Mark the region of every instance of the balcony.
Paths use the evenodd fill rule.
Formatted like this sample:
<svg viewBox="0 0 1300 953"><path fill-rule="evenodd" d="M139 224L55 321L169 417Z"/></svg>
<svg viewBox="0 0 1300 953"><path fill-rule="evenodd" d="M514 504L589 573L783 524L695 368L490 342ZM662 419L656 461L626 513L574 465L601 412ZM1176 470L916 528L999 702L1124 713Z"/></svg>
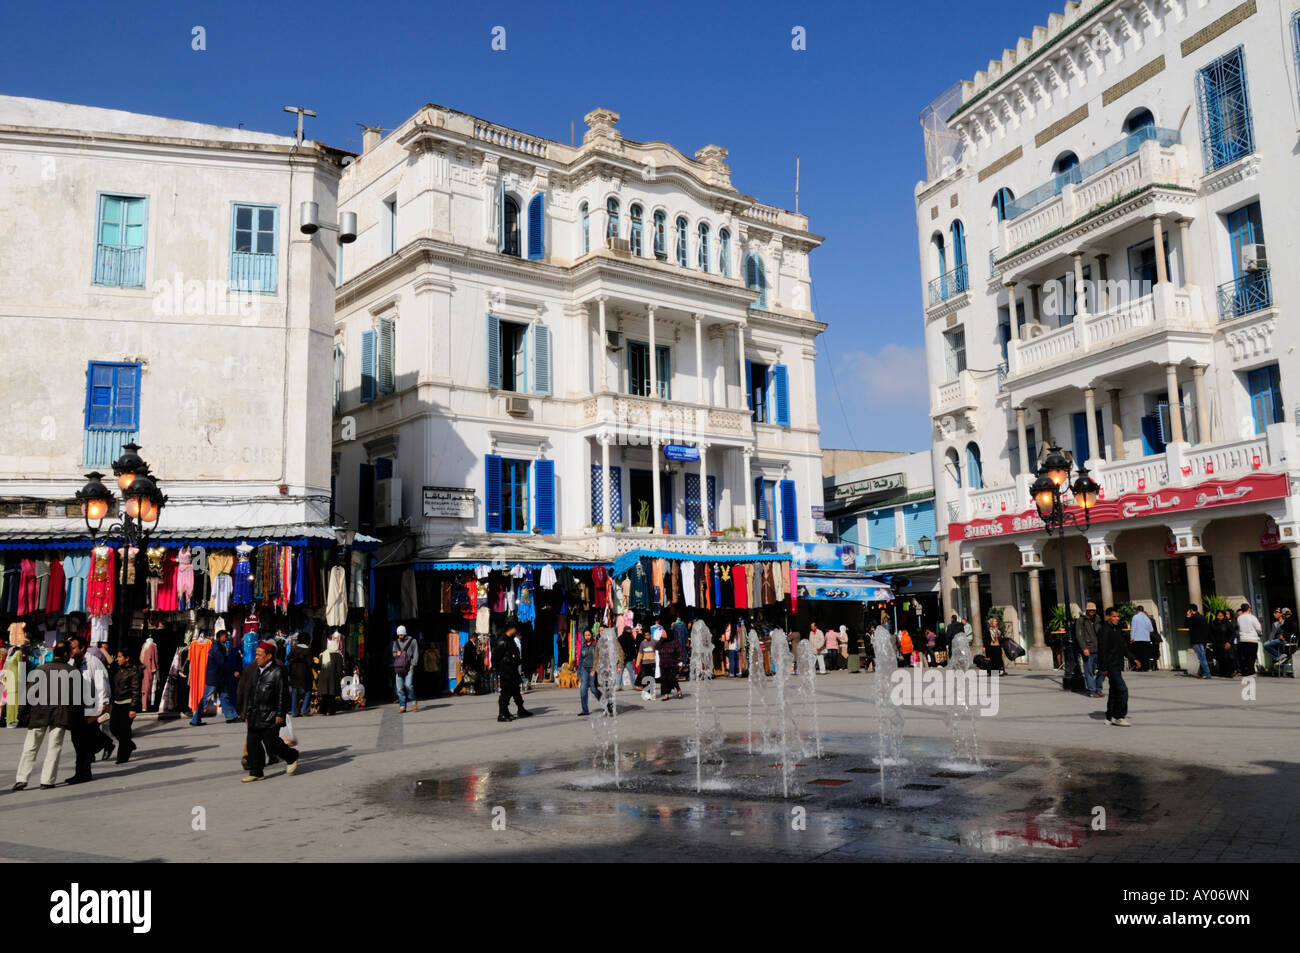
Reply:
<svg viewBox="0 0 1300 953"><path fill-rule="evenodd" d="M93 282L98 285L126 288L144 288L144 276L145 250L143 246L124 246L99 243L96 247Z"/></svg>
<svg viewBox="0 0 1300 953"><path fill-rule="evenodd" d="M969 272L968 265L963 263L952 270L931 281L929 285L928 306L931 308L969 290Z"/></svg>
<svg viewBox="0 0 1300 953"><path fill-rule="evenodd" d="M604 532L585 537L584 543L588 556L593 559L610 560L637 549L668 549L676 552L698 555L713 555L721 557L758 554L759 542L756 537L734 536L712 536L679 534L654 534L627 532L616 533Z"/></svg>
<svg viewBox="0 0 1300 953"><path fill-rule="evenodd" d="M971 372L967 370L960 371L955 380L939 385L936 389L934 402L931 408L931 417L940 417L961 412L977 407L977 393Z"/></svg>
<svg viewBox="0 0 1300 953"><path fill-rule="evenodd" d="M1148 128L1127 137L1008 205L1007 219L1000 224L1000 261L1023 251L1041 240L1083 224L1081 220L1151 186L1173 186L1184 191L1196 185L1178 131Z"/></svg>
<svg viewBox="0 0 1300 953"><path fill-rule="evenodd" d="M234 252L231 257L230 276L230 291L275 294L277 289L278 265L278 256L274 254L259 254L243 252Z"/></svg>
<svg viewBox="0 0 1300 953"><path fill-rule="evenodd" d="M681 441L692 442L701 435L742 438L752 436L752 413L747 410L734 410L691 403L620 394L598 394L584 401L583 418L585 423L615 424L620 431L643 437L647 444L652 437L668 442Z"/></svg>
<svg viewBox="0 0 1300 953"><path fill-rule="evenodd" d="M1266 269L1254 272L1249 272L1219 286L1217 292L1220 320L1225 321L1269 308L1273 303L1270 272Z"/></svg>

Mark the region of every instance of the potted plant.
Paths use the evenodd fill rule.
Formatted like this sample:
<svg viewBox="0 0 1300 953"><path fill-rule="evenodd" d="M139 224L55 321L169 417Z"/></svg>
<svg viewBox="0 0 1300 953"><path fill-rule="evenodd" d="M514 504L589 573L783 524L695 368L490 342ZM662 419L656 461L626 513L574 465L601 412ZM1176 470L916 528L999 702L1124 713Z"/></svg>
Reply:
<svg viewBox="0 0 1300 953"><path fill-rule="evenodd" d="M1049 617L1049 628L1052 634L1062 634L1065 632L1067 620L1067 608L1063 605L1056 605L1053 609Z"/></svg>
<svg viewBox="0 0 1300 953"><path fill-rule="evenodd" d="M615 533L623 533L626 529L625 523L620 520L613 522L612 528Z"/></svg>
<svg viewBox="0 0 1300 953"><path fill-rule="evenodd" d="M605 531L603 524L593 524L586 527L584 534L588 536L597 535Z"/></svg>
<svg viewBox="0 0 1300 953"><path fill-rule="evenodd" d="M651 524L650 509L650 505L648 501L642 500L639 506L636 520L633 527L635 532L645 534L650 534L653 529Z"/></svg>
<svg viewBox="0 0 1300 953"><path fill-rule="evenodd" d="M1229 616L1235 616L1235 612L1231 604L1227 598L1217 595L1207 595L1204 599L1204 615L1208 618L1213 618L1215 614L1220 611L1231 614Z"/></svg>
<svg viewBox="0 0 1300 953"><path fill-rule="evenodd" d="M722 535L727 538L741 538L744 536L744 532L742 528L731 526L722 531Z"/></svg>

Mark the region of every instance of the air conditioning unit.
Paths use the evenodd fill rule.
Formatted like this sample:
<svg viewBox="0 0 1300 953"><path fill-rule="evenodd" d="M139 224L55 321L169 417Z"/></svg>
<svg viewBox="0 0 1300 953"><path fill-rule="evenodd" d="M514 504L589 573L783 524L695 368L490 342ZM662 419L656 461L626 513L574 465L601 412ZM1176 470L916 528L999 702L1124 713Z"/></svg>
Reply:
<svg viewBox="0 0 1300 953"><path fill-rule="evenodd" d="M628 239L616 238L610 238L608 241L609 248L617 255L630 255L630 245Z"/></svg>
<svg viewBox="0 0 1300 953"><path fill-rule="evenodd" d="M606 330L607 342L607 349L611 351L621 351L623 348L623 336L622 332L614 330Z"/></svg>
<svg viewBox="0 0 1300 953"><path fill-rule="evenodd" d="M764 536L766 529L766 519L753 519L754 535L760 537Z"/></svg>
<svg viewBox="0 0 1300 953"><path fill-rule="evenodd" d="M1243 270L1247 272L1259 272L1268 268L1265 245L1261 244L1249 244L1241 247L1240 260Z"/></svg>
<svg viewBox="0 0 1300 953"><path fill-rule="evenodd" d="M531 416L530 401L526 396L520 395L507 395L505 399L505 410L508 415L519 418L525 418Z"/></svg>
<svg viewBox="0 0 1300 953"><path fill-rule="evenodd" d="M401 495L401 478L389 478L377 480L375 484L375 526L380 527L399 525L402 516Z"/></svg>

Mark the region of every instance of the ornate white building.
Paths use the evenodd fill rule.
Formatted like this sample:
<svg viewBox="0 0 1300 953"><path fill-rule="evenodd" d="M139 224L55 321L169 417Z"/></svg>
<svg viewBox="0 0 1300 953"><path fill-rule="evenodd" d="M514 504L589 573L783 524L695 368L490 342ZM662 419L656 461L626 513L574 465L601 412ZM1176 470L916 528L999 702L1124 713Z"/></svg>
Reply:
<svg viewBox="0 0 1300 953"><path fill-rule="evenodd" d="M1252 604L1261 615L1296 601L1300 535L1292 489L1300 474L1297 334L1284 316L1300 302L1300 275L1286 265L1297 245L1297 63L1300 23L1293 3L1276 0L1087 0L1070 3L924 115L929 170L915 192L941 538L945 539L944 592L953 609L978 617L992 605L1003 606L1031 643L1042 644L1044 622L1060 597L1060 554L1032 510L1027 488L1042 449L1054 443L1088 466L1104 490L1090 529L1069 529L1065 557L1071 602L1145 603L1168 633L1182 623L1186 605L1212 593ZM1187 644L1175 630L1169 662Z"/></svg>
<svg viewBox="0 0 1300 953"><path fill-rule="evenodd" d="M646 544L696 553L754 553L763 535L775 540L814 540L813 509L822 503L814 366L814 340L823 328L810 311L808 254L822 239L808 231L807 217L758 203L732 186L724 148L705 146L690 160L667 143L627 141L616 129L617 114L601 108L590 113L580 147L547 140L430 104L383 138L367 131L364 152L342 175L339 208L357 213L359 240L346 248L336 299L336 511L361 529L393 537L405 525L421 558L604 559Z"/></svg>

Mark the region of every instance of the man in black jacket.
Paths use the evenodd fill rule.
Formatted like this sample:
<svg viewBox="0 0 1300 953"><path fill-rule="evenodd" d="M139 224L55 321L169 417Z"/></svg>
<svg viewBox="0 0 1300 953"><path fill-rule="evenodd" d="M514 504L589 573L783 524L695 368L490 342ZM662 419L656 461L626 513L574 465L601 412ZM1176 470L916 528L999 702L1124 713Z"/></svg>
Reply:
<svg viewBox="0 0 1300 953"><path fill-rule="evenodd" d="M24 704L19 707L18 724L26 726L27 730L13 791L25 789L42 742L48 739L40 787L47 790L54 787L64 741L79 718L84 724L84 717L76 701L81 693L80 676L69 662L69 646L61 640L53 648L52 660L42 665L29 678L25 688Z"/></svg>
<svg viewBox="0 0 1300 953"><path fill-rule="evenodd" d="M1189 634L1189 641L1198 659L1199 670L1195 678L1202 679L1210 679L1210 670L1206 650L1206 644L1211 640L1209 623L1199 611L1197 604L1189 604L1187 611L1187 626Z"/></svg>
<svg viewBox="0 0 1300 953"><path fill-rule="evenodd" d="M1094 698L1102 698L1098 653L1098 631L1102 623L1097 614L1095 602L1088 601L1084 615L1076 620L1076 642L1081 653L1083 674L1087 696Z"/></svg>
<svg viewBox="0 0 1300 953"><path fill-rule="evenodd" d="M529 717L533 714L525 709L520 692L521 683L520 668L520 653L515 641L516 631L515 627L511 626L497 644L492 657L492 666L499 676L499 712L498 721L507 722L519 718ZM509 703L513 699L517 707L517 716L512 716L509 711Z"/></svg>
<svg viewBox="0 0 1300 953"><path fill-rule="evenodd" d="M278 733L284 724L290 701L288 681L284 668L274 661L275 645L264 640L257 647L255 654L256 669L246 695L245 720L247 724L247 754L249 775L241 780L249 783L263 778L264 758L263 746L270 755L276 755L287 763L286 774L295 774L300 754L283 742Z"/></svg>
<svg viewBox="0 0 1300 953"><path fill-rule="evenodd" d="M1100 666L1106 673L1110 684L1106 716L1107 724L1118 726L1130 726L1127 716L1128 692L1123 676L1124 659L1128 659L1136 669L1141 669L1141 662L1134 657L1129 642L1120 626L1120 611L1114 606L1106 608L1105 621L1098 631L1098 649Z"/></svg>

